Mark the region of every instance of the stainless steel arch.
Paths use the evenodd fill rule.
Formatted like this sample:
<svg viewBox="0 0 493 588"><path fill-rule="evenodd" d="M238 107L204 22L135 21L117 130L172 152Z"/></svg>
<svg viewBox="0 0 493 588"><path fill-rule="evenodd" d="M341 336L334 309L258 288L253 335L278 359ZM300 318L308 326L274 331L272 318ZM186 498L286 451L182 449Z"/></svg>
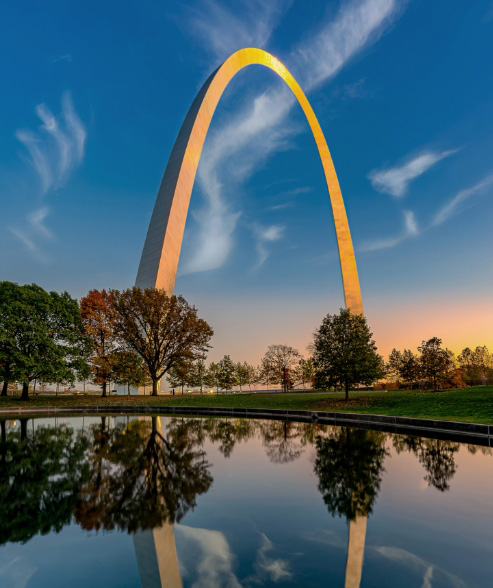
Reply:
<svg viewBox="0 0 493 588"><path fill-rule="evenodd" d="M237 72L249 65L256 64L268 67L281 77L290 88L300 104L310 125L320 156L328 188L335 224L343 282L346 307L356 314L364 314L355 256L345 208L336 173L324 135L314 112L300 86L283 64L270 54L260 49L246 48L231 55L206 81L197 95L188 112L176 140L166 168L150 222L136 280L136 286L164 288L168 293L173 293L190 198L201 153L207 132L216 107L227 85Z"/></svg>

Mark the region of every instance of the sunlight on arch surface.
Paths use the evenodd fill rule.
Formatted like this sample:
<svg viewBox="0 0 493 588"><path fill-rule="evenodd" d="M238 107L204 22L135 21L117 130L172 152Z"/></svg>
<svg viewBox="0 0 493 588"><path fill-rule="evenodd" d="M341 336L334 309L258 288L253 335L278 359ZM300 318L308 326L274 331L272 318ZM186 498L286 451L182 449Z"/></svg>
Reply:
<svg viewBox="0 0 493 588"><path fill-rule="evenodd" d="M279 75L292 91L303 110L312 131L320 156L326 180L334 218L344 290L346 308L357 314L364 314L356 262L345 207L336 173L324 135L313 110L300 86L281 62L262 49L246 48L234 53L210 75L198 93L187 114L176 140L167 165L154 207L141 258L135 285L144 288L155 287L164 289L168 294L173 294L174 290L183 237L192 190L204 142L216 107L226 87L237 72L247 66L255 64L267 67Z"/></svg>

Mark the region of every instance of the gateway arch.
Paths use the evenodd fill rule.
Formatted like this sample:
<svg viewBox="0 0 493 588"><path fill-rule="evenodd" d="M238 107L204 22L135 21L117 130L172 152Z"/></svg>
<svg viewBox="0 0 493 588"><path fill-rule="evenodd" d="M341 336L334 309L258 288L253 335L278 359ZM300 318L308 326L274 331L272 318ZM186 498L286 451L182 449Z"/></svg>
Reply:
<svg viewBox="0 0 493 588"><path fill-rule="evenodd" d="M313 110L300 86L281 62L265 51L253 48L245 48L234 53L217 69L208 78L198 93L189 110L180 130L169 159L157 197L147 234L136 279L136 286L143 288L155 287L164 289L168 294L173 294L190 199L203 145L216 107L226 87L238 71L250 65L262 65L274 71L290 88L303 110L312 131L320 156L326 180L335 224L346 307L356 314L364 314L355 257L345 207L333 162L322 130Z"/></svg>

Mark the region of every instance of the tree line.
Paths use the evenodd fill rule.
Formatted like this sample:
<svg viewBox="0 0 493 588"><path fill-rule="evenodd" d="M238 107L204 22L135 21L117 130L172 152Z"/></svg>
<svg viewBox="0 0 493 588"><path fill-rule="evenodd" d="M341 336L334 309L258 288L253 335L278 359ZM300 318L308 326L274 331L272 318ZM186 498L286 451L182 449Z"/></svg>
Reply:
<svg viewBox="0 0 493 588"><path fill-rule="evenodd" d="M206 321L198 317L197 309L180 296L167 296L163 290L133 288L122 291L92 290L79 302L66 293L47 292L36 284L20 286L11 282L0 282L0 379L3 383L1 395L7 395L9 383L17 382L22 385L22 400L28 400L30 382L61 383L89 379L102 387L102 395L106 397L108 382L113 381L130 386L151 384L153 396L158 393L158 384L165 374L176 365L205 357L213 331Z"/></svg>
<svg viewBox="0 0 493 588"><path fill-rule="evenodd" d="M184 362L176 365L168 372L167 376L170 387L174 389L198 388L202 394L205 389L212 389L230 391L238 387L240 391L247 387L250 391L253 386L264 385L268 387L279 385L284 392L299 386L304 387L313 383L314 371L312 358L305 359L295 348L285 345L270 345L259 366L255 366L246 362L234 362L229 355L225 355L219 362L210 362L208 366L203 359L192 362Z"/></svg>
<svg viewBox="0 0 493 588"><path fill-rule="evenodd" d="M67 293L47 292L36 284L20 286L11 282L0 282L0 379L3 383L1 395L6 396L10 383L22 384L22 400L28 400L30 383L71 383L88 380L100 386L104 397L111 381L129 388L151 386L153 395L157 395L161 380L166 377L171 388L215 389L228 391L253 385L280 386L284 392L297 386L321 389L343 389L348 400L350 389L359 386L372 386L379 381L386 387L419 387L446 388L493 382L493 357L486 347L465 348L457 358L435 337L422 343L417 352L392 350L387 362L379 354L365 317L353 314L347 308L326 316L314 334L310 357L305 358L294 348L287 345L270 345L258 366L233 361L227 354L218 362L205 363L213 331L209 324L198 316L197 309L180 296L169 296L161 289L92 290L78 302Z"/></svg>
<svg viewBox="0 0 493 588"><path fill-rule="evenodd" d="M402 352L394 348L390 354L386 366L386 376L391 386L414 388L431 387L435 390L439 388L456 388L468 385L481 385L493 383L493 354L489 352L486 346L478 346L473 350L467 347L456 357L452 351L442 347L442 339L434 337L420 344L416 353L406 348Z"/></svg>

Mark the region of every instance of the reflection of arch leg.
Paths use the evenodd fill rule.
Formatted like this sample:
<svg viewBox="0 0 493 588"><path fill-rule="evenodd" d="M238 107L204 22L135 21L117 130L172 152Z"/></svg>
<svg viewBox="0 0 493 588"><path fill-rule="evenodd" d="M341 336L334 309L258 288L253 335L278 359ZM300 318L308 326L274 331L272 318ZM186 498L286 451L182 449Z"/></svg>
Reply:
<svg viewBox="0 0 493 588"><path fill-rule="evenodd" d="M174 525L166 521L163 526L151 530L138 532L133 535L133 539L138 565L142 588L182 588L182 584L177 555L174 532ZM157 424L158 430L162 435L162 425L161 418L157 416Z"/></svg>
<svg viewBox="0 0 493 588"><path fill-rule="evenodd" d="M133 536L133 540L138 564L142 588L181 588L182 584L178 562L174 534L174 526L170 523L166 523L161 527L150 531L146 531L137 533Z"/></svg>
<svg viewBox="0 0 493 588"><path fill-rule="evenodd" d="M323 132L312 108L302 90L291 74L276 58L261 49L242 49L231 56L209 77L197 95L186 116L175 143L166 168L151 219L140 263L136 282L136 286L164 288L170 295L174 290L176 276L191 193L203 145L214 111L225 88L236 73L246 66L254 64L266 66L280 76L290 88L304 111L318 148L330 196L336 231L346 304L355 313L364 314L355 257L345 208L335 170Z"/></svg>
<svg viewBox="0 0 493 588"><path fill-rule="evenodd" d="M350 522L349 540L345 582L345 588L359 588L361 580L364 557L364 552L366 536L367 516L357 516L355 520Z"/></svg>

